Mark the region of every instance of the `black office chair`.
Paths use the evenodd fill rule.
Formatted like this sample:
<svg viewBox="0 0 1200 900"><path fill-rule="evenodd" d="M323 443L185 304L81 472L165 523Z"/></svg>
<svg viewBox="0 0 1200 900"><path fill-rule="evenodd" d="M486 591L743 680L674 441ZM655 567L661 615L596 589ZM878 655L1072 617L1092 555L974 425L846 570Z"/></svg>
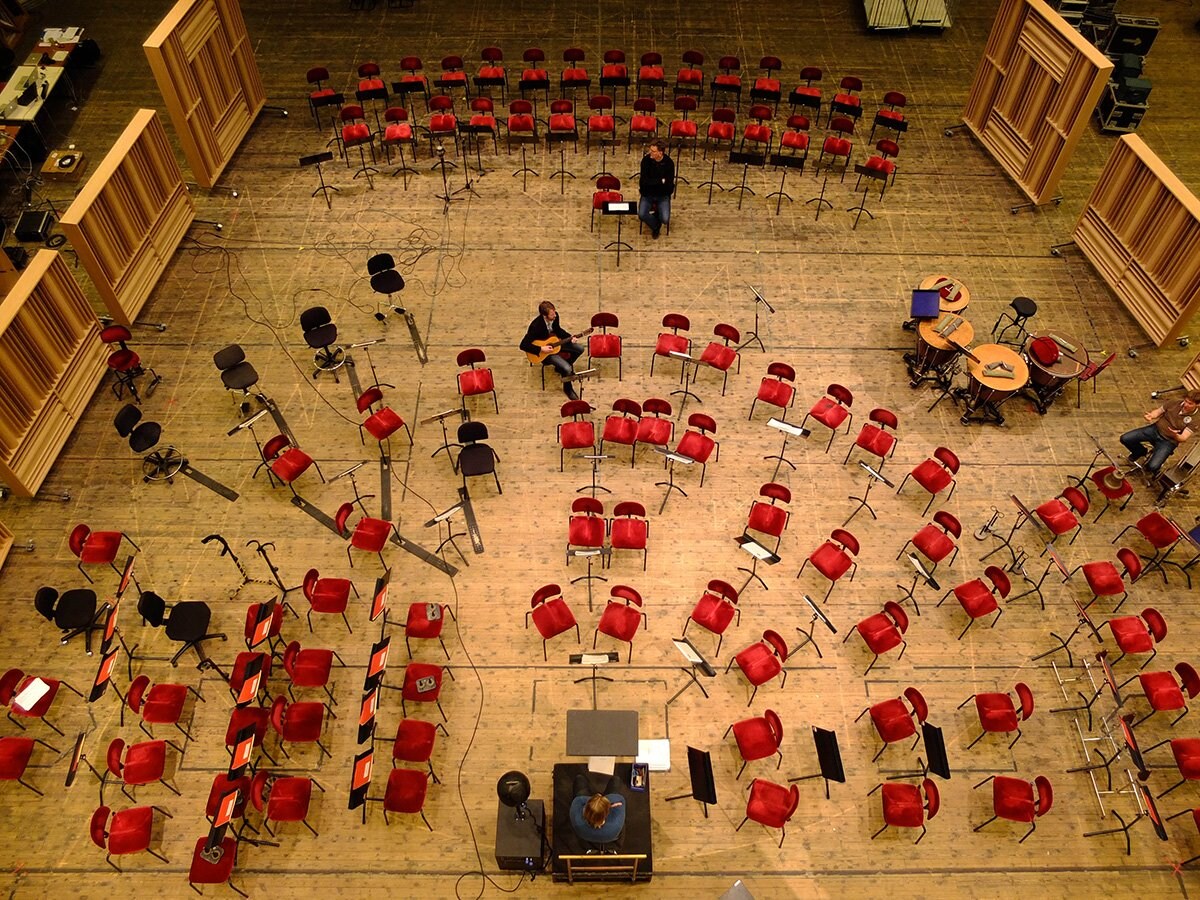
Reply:
<svg viewBox="0 0 1200 900"><path fill-rule="evenodd" d="M172 484L174 476L187 464L186 458L172 445L157 449L161 435L161 426L155 422L142 422L142 410L134 404L127 404L119 410L114 419L114 427L120 436L127 439L134 453L143 454L143 481L165 480Z"/></svg>
<svg viewBox="0 0 1200 900"><path fill-rule="evenodd" d="M305 340L309 347L317 351L314 356L315 369L313 375L314 380L323 372L331 373L338 382L336 370L345 364L345 354L343 349L336 345L338 331L326 307L311 307L300 314L300 323Z"/></svg>
<svg viewBox="0 0 1200 900"><path fill-rule="evenodd" d="M496 463L500 458L490 445L483 443L488 437L487 426L480 422L470 421L460 424L457 433L458 441L462 446L454 467L462 476L465 489L467 476L476 476L493 474L499 493L503 493L496 469Z"/></svg>
<svg viewBox="0 0 1200 900"><path fill-rule="evenodd" d="M182 601L170 607L170 617L166 615L168 608L164 598L152 591L143 591L139 598L138 611L145 623L153 627L165 627L166 634L169 639L182 645L170 660L172 665L176 666L180 657L189 649L195 648L203 666L207 659L201 645L203 641L214 639L227 640L224 633L209 633L208 629L211 619L211 608L203 601ZM135 645L130 650L130 660L134 658Z"/></svg>
<svg viewBox="0 0 1200 900"><path fill-rule="evenodd" d="M220 372L222 383L237 401L236 392L240 392L242 401L240 405L241 413L246 416L250 408L249 398L259 379L258 373L246 359L243 349L237 344L232 344L213 354L213 362Z"/></svg>
<svg viewBox="0 0 1200 900"><path fill-rule="evenodd" d="M47 620L54 623L62 632L61 643L66 644L69 639L81 633L85 635L86 650L88 655L92 655L91 642L91 632L102 628L97 616L97 598L95 592L89 589L76 589L65 592L61 597L56 589L44 585L35 593L34 602L35 609Z"/></svg>
<svg viewBox="0 0 1200 900"><path fill-rule="evenodd" d="M396 305L392 300L392 295L398 293L404 289L405 283L403 276L396 270L393 257L386 253L381 253L368 258L367 267L372 289L376 294L387 296L389 305L392 311L400 315L404 315L406 311L404 307ZM387 317L377 308L375 316L378 320L382 321Z"/></svg>

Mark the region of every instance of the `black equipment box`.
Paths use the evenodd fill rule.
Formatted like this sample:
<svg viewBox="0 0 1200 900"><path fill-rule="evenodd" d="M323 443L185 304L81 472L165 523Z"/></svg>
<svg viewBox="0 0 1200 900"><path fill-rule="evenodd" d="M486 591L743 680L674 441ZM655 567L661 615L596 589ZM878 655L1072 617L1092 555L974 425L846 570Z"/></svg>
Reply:
<svg viewBox="0 0 1200 900"><path fill-rule="evenodd" d="M1148 105L1122 102L1118 99L1116 86L1109 84L1102 95L1096 111L1102 133L1127 133L1135 131L1140 124L1144 115L1148 109Z"/></svg>
<svg viewBox="0 0 1200 900"><path fill-rule="evenodd" d="M1150 81L1146 79L1128 77L1121 79L1117 86L1117 97L1120 102L1132 104L1147 104L1152 85Z"/></svg>
<svg viewBox="0 0 1200 900"><path fill-rule="evenodd" d="M26 242L45 243L49 236L54 222L53 215L49 212L27 211L22 213L17 222L14 233L18 241Z"/></svg>
<svg viewBox="0 0 1200 900"><path fill-rule="evenodd" d="M499 802L497 821L495 854L498 867L506 871L542 872L545 868L544 834L546 825L544 800L529 800L526 805L525 818L517 820L515 809Z"/></svg>
<svg viewBox="0 0 1200 900"><path fill-rule="evenodd" d="M1116 15L1114 24L1108 34L1108 38L1104 51L1108 55L1131 53L1144 57L1148 54L1160 29L1160 23L1158 19L1153 18Z"/></svg>

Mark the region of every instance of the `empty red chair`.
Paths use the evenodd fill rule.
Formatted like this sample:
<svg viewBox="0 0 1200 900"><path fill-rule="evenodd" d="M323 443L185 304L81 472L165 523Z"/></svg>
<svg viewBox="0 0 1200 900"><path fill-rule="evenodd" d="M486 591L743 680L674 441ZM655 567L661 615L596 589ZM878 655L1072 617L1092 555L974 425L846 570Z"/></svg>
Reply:
<svg viewBox="0 0 1200 900"><path fill-rule="evenodd" d="M734 142L736 114L734 110L726 107L722 107L712 110L712 119L706 131L703 156L707 160L707 154L710 148L716 151L732 151Z"/></svg>
<svg viewBox="0 0 1200 900"><path fill-rule="evenodd" d="M609 522L609 537L611 550L629 550L643 552L643 571L646 570L648 554L648 537L649 525L644 506L634 501L624 501L614 506L613 517ZM611 554L609 564L611 567Z"/></svg>
<svg viewBox="0 0 1200 900"><path fill-rule="evenodd" d="M668 128L668 139L672 146L678 147L681 154L686 145L690 143L692 150L692 158L695 158L698 141L698 123L688 118L689 114L697 109L697 101L695 96L676 96L673 104L675 111L680 112L683 117L670 121Z"/></svg>
<svg viewBox="0 0 1200 900"><path fill-rule="evenodd" d="M356 403L359 414L370 413L359 427L360 435L360 442L365 443L363 431L370 433L378 441L382 442L389 439L391 435L402 429L406 432L412 445L411 430L401 416L383 404L383 395L379 387L373 386L365 389L359 396ZM371 409L376 403L380 404L378 409Z"/></svg>
<svg viewBox="0 0 1200 900"><path fill-rule="evenodd" d="M853 124L850 119L840 116L835 118L831 124L838 133L827 135L823 140L817 164L818 172L826 155L831 157L831 167L841 160L841 175L840 180L844 182L845 175L848 168L853 146L853 141L843 135L852 132ZM844 127L849 131L841 131Z"/></svg>
<svg viewBox="0 0 1200 900"><path fill-rule="evenodd" d="M568 521L567 560L570 560L570 549L603 549L607 530L603 504L593 497L581 497L572 502L570 515Z"/></svg>
<svg viewBox="0 0 1200 900"><path fill-rule="evenodd" d="M491 393L494 401L495 409L498 415L498 399L491 369L487 367L476 367L487 361L483 350L476 348L468 348L457 354L456 361L459 367L468 366L467 370L458 372L458 386L463 408L466 409L466 398Z"/></svg>
<svg viewBox="0 0 1200 900"><path fill-rule="evenodd" d="M638 403L626 398L620 398L614 401L612 408L615 414L610 414L606 419L600 442L599 451L603 456L605 442L627 445L631 448L631 468L636 461L635 448L642 409Z"/></svg>
<svg viewBox="0 0 1200 900"><path fill-rule="evenodd" d="M619 327L619 319L615 314L607 312L598 312L593 315L590 321L591 328L599 329L599 333L592 334L588 339L588 367L593 368L592 359L616 359L618 363L618 381L623 379L622 346L621 335L610 333L607 329Z"/></svg>
<svg viewBox="0 0 1200 900"><path fill-rule="evenodd" d="M1053 793L1050 781L1044 776L1037 776L1033 782L1008 776L998 775L984 779L973 787L977 789L989 781L993 782L993 816L972 829L977 832L998 818L1030 825L1029 829L1017 842L1022 844L1036 829L1036 820L1047 813L1053 805Z"/></svg>
<svg viewBox="0 0 1200 900"><path fill-rule="evenodd" d="M816 402L800 423L803 428L810 417L831 430L831 435L826 449L827 453L831 447L833 439L842 423L846 422L846 433L849 433L853 418L850 408L853 402L853 394L841 384L830 384L826 390L826 395Z"/></svg>
<svg viewBox="0 0 1200 900"><path fill-rule="evenodd" d="M632 661L632 641L641 623L645 620L648 627L648 620L645 612L641 609L643 602L640 594L633 588L623 585L614 585L609 592L613 598L606 605L594 634L593 647L594 650L600 633L629 644L627 663Z"/></svg>
<svg viewBox="0 0 1200 900"><path fill-rule="evenodd" d="M454 112L454 100L448 95L436 95L428 100L429 117L426 129L430 144L430 151L431 157L435 152L435 145L448 140L454 147L457 155L459 138L458 129L458 119Z"/></svg>
<svg viewBox="0 0 1200 900"><path fill-rule="evenodd" d="M782 754L779 748L783 738L783 730L780 718L773 710L767 709L761 717L754 717L733 723L724 734L723 738L733 732L743 763L736 776L739 779L749 761L761 759L778 754L777 770L782 762Z"/></svg>
<svg viewBox="0 0 1200 900"><path fill-rule="evenodd" d="M92 841L106 853L106 862L119 872L123 871L110 858L115 855L124 855L146 851L165 863L169 863L168 859L151 847L154 811L158 811L168 818L173 817L160 807L150 806L135 807L113 813L109 807L102 805L92 815L89 830Z"/></svg>
<svg viewBox="0 0 1200 900"><path fill-rule="evenodd" d="M527 91L544 91L547 99L549 98L549 90L550 84L548 72L543 66L545 59L544 51L536 47L527 49L522 53L523 62L527 64L523 71L518 85L523 98Z"/></svg>
<svg viewBox="0 0 1200 900"><path fill-rule="evenodd" d="M312 612L341 615L349 633L353 632L346 615L346 611L350 592L354 591L356 597L359 596L356 586L349 579L337 578L320 578L317 568L307 570L302 585L303 593L310 603L310 607L306 614L309 627L312 633Z"/></svg>
<svg viewBox="0 0 1200 900"><path fill-rule="evenodd" d="M787 120L787 129L781 136L781 151L785 151L795 156L806 157L810 142L809 128L810 124L808 117L801 115L790 115Z"/></svg>
<svg viewBox="0 0 1200 900"><path fill-rule="evenodd" d="M790 365L780 362L772 362L767 369L767 374L761 381L750 411L748 419L752 419L756 404L760 401L779 408L781 419L786 419L787 409L794 405L795 393L795 370Z"/></svg>
<svg viewBox="0 0 1200 900"><path fill-rule="evenodd" d="M283 666L290 679L288 690L289 696L295 700L293 688L323 688L332 704L337 704L329 685L330 672L335 658L342 667L346 666L336 651L328 649L303 649L298 641L291 641L285 649L283 656Z"/></svg>
<svg viewBox="0 0 1200 900"><path fill-rule="evenodd" d="M893 455L897 444L896 430L898 426L898 420L894 413L884 408L877 408L870 411L868 423L863 425L854 443L848 450L844 463L848 462L853 451L857 447L878 458L877 468L881 468L889 456Z"/></svg>
<svg viewBox="0 0 1200 900"><path fill-rule="evenodd" d="M1128 593L1125 578L1131 584L1137 581L1142 572L1142 560L1134 551L1127 548L1120 548L1117 552L1117 557L1124 567L1120 572L1111 561L1105 560L1090 562L1077 567L1068 574L1068 578L1082 569L1089 587L1093 593L1091 600L1086 604L1085 609L1090 607L1100 596L1117 596L1121 598L1112 611L1117 612L1128 597Z"/></svg>
<svg viewBox="0 0 1200 900"><path fill-rule="evenodd" d="M590 153L591 140L594 135L604 152L609 145L615 145L616 139L616 122L613 112L613 99L609 96L602 94L590 97L588 103L590 113L586 120L585 151Z"/></svg>
<svg viewBox="0 0 1200 900"><path fill-rule="evenodd" d="M496 86L500 87L502 98L506 96L507 88L507 73L502 64L503 60L503 51L498 47L490 46L482 49L480 55L482 62L475 80L476 87L481 89Z"/></svg>
<svg viewBox="0 0 1200 900"><path fill-rule="evenodd" d="M908 687L903 692L903 696L876 703L864 709L856 718L856 722L868 713L883 744L871 760L876 761L886 748L892 743L914 737L913 750L920 739L917 726L925 722L928 715L928 705L920 691L914 687Z"/></svg>
<svg viewBox="0 0 1200 900"><path fill-rule="evenodd" d="M327 67L311 67L306 74L306 81L311 86L315 84L316 88L309 93L310 111L319 129L321 125L320 115L318 109L332 103L336 93L333 88L324 86L323 82L331 78Z"/></svg>
<svg viewBox="0 0 1200 900"><path fill-rule="evenodd" d="M632 149L632 142L636 139L643 145L658 136L659 122L656 112L656 103L652 98L640 97L634 101L632 114L630 118L627 139L627 152Z"/></svg>
<svg viewBox="0 0 1200 900"><path fill-rule="evenodd" d="M24 775L31 759L35 744L39 743L57 754L58 750L40 739L35 739L16 736L0 736L0 781L15 781L40 796L44 796L43 792L24 780Z"/></svg>
<svg viewBox="0 0 1200 900"><path fill-rule="evenodd" d="M1073 544L1081 530L1083 517L1087 514L1089 506L1087 495L1077 487L1067 487L1060 495L1040 505L1034 510L1035 514L1052 534L1050 543L1054 543L1060 535L1075 531L1069 543Z"/></svg>
<svg viewBox="0 0 1200 900"><path fill-rule="evenodd" d="M704 86L704 76L701 67L705 59L704 54L694 49L689 49L682 54L682 62L686 65L678 70L674 91L676 95L682 94L699 96L703 94Z"/></svg>
<svg viewBox="0 0 1200 900"><path fill-rule="evenodd" d="M443 674L447 674L454 680L452 670L448 667L413 662L408 664L405 669L401 695L403 715L407 716L406 703L410 701L415 702L434 702L445 722L447 719L440 703L440 691L442 684Z"/></svg>
<svg viewBox="0 0 1200 900"><path fill-rule="evenodd" d="M742 80L739 73L741 68L740 61L737 56L722 56L718 62L719 74L715 75L712 81L712 103L714 108L718 98L718 94L731 94L735 96L739 110L740 108L740 97L742 89Z"/></svg>
<svg viewBox="0 0 1200 900"><path fill-rule="evenodd" d="M611 49L604 52L599 85L602 90L619 87L623 89L625 100L628 101L628 88L630 84L630 80L626 63L626 56L623 50L617 49Z"/></svg>
<svg viewBox="0 0 1200 900"><path fill-rule="evenodd" d="M1169 743L1181 778L1179 782L1157 795L1161 798L1186 782L1200 780L1200 738L1181 738L1160 742L1146 749L1146 754L1163 745Z"/></svg>
<svg viewBox="0 0 1200 900"><path fill-rule="evenodd" d="M577 152L578 124L574 112L575 108L573 100L558 99L550 101L550 113L547 123L547 149L554 142L572 142Z"/></svg>
<svg viewBox="0 0 1200 900"><path fill-rule="evenodd" d="M656 446L665 449L674 438L674 424L671 405L667 400L660 398L648 398L642 405L642 416L638 423L636 443Z"/></svg>
<svg viewBox="0 0 1200 900"><path fill-rule="evenodd" d="M546 641L573 628L576 630L577 644L581 640L577 622L569 607L561 595L561 588L556 584L548 584L538 589L533 595L531 601L531 609L525 614L525 625L527 629L531 618L542 639L544 660L548 659L546 648Z"/></svg>
<svg viewBox="0 0 1200 900"><path fill-rule="evenodd" d="M591 212L589 220L589 231L593 230L596 210L603 211L607 203L621 202L623 197L620 190L621 184L617 177L605 174L596 179L596 189L593 193Z"/></svg>
<svg viewBox="0 0 1200 900"><path fill-rule="evenodd" d="M1175 545L1182 537L1181 533L1169 519L1158 511L1154 511L1138 520L1134 525L1123 528L1111 542L1115 545L1130 528L1135 528L1151 545L1156 553L1148 559L1147 571L1157 568L1166 583L1166 573L1161 563Z"/></svg>
<svg viewBox="0 0 1200 900"><path fill-rule="evenodd" d="M842 528L832 530L830 537L805 560L797 575L798 579L809 562L831 583L823 599L828 600L838 580L849 571L852 582L857 568L857 563L854 558L860 552L860 546L854 535Z"/></svg>
<svg viewBox="0 0 1200 900"><path fill-rule="evenodd" d="M830 112L831 118L837 114L842 114L858 118L861 114L861 97L857 95L862 92L863 84L861 78L854 76L844 76L839 83L839 90L832 99L830 105Z"/></svg>
<svg viewBox="0 0 1200 900"><path fill-rule="evenodd" d="M336 717L324 702L289 702L285 696L280 695L275 698L270 710L270 724L279 737L279 745L285 756L291 757L286 747L286 743L315 743L322 755L331 755L320 740L323 734L326 714Z"/></svg>
<svg viewBox="0 0 1200 900"><path fill-rule="evenodd" d="M260 468L266 467L269 480L273 487L275 478L288 486L294 495L296 494L293 482L311 467L315 467L323 484L325 479L314 459L299 448L292 445L287 435L277 434L262 445L263 462L255 469L255 476Z"/></svg>
<svg viewBox="0 0 1200 900"><path fill-rule="evenodd" d="M150 686L150 678L142 673L131 682L126 695L125 701L130 710L141 717L140 727L150 738L155 737L145 725L150 724L166 724L173 725L189 740L194 739L181 723L184 705L189 691L203 702L203 698L199 692L187 685L181 684L160 683Z"/></svg>
<svg viewBox="0 0 1200 900"><path fill-rule="evenodd" d="M69 549L79 560L77 567L90 584L94 581L83 568L84 565L109 564L118 575L122 574L121 570L114 564L122 539L127 540L137 550L141 549L122 531L92 531L88 525L80 523L73 528L68 539Z"/></svg>
<svg viewBox="0 0 1200 900"><path fill-rule="evenodd" d="M990 587L981 577L954 587L944 595L938 603L939 607L953 593L970 619L958 637L960 641L976 619L995 612L996 616L991 625L993 628L1004 611L997 602L1006 598L1011 590L1011 582L1006 572L998 566L988 566L983 574L991 583Z"/></svg>
<svg viewBox="0 0 1200 900"><path fill-rule="evenodd" d="M269 824L271 820L278 822L301 822L315 836L320 836L307 820L314 785L324 794L324 788L311 777L281 777L265 770L259 770L251 781L250 800L255 809L263 813L263 824L271 835L276 835Z"/></svg>
<svg viewBox="0 0 1200 900"><path fill-rule="evenodd" d="M665 93L666 83L661 54L656 52L647 52L642 54L636 82L636 90L640 97L643 87L648 88L652 93L656 88Z"/></svg>
<svg viewBox="0 0 1200 900"><path fill-rule="evenodd" d="M357 521L353 531L350 535L347 550L348 560L353 568L353 559L350 552L351 548L377 553L382 565L387 568L381 552L391 536L393 527L391 521L364 516ZM341 505L335 516L335 524L340 534L347 534L347 526L354 504L348 502Z"/></svg>
<svg viewBox="0 0 1200 900"><path fill-rule="evenodd" d="M769 629L764 631L761 640L739 652L726 667L727 674L735 663L753 687L747 706L751 704L759 686L771 680L782 673L781 688L786 684L787 673L783 666L788 656L788 648L782 637L775 631Z"/></svg>
<svg viewBox="0 0 1200 900"><path fill-rule="evenodd" d="M945 510L940 510L933 516L933 522L925 524L901 549L896 558L900 559L909 544L932 563L931 572L943 560L948 557L951 566L958 551L957 539L961 536L961 524L957 518Z"/></svg>
<svg viewBox="0 0 1200 900"><path fill-rule="evenodd" d="M977 693L970 696L957 707L959 709L974 700L980 724L983 730L979 736L968 745L968 750L981 740L987 733L999 733L1008 734L1016 731L1016 736L1009 744L1010 750L1021 737L1020 723L1028 720L1034 710L1034 696L1028 685L1019 681L1014 688L1019 703L1019 707L1014 704L1012 696L1006 692Z"/></svg>
<svg viewBox="0 0 1200 900"><path fill-rule="evenodd" d="M671 352L676 352L690 355L691 349L691 340L685 335L680 335L680 330L686 331L690 329L690 321L685 315L670 313L663 317L662 322L663 327L671 330L659 333L651 361L651 370L649 374L653 375L654 364L657 358L662 357L670 358Z"/></svg>
<svg viewBox="0 0 1200 900"><path fill-rule="evenodd" d="M522 152L525 152L524 143L538 143L537 131L537 121L533 114L534 108L530 101L523 99L515 99L509 103L509 115L506 121L506 138L507 150L511 154L514 139L522 143Z"/></svg>
<svg viewBox="0 0 1200 900"><path fill-rule="evenodd" d="M779 79L774 77L774 73L782 69L782 61L776 56L765 56L760 59L759 68L763 70L765 74L756 78L752 85L750 95L752 100L759 100L773 104L776 109L781 98L781 84Z"/></svg>
<svg viewBox="0 0 1200 900"><path fill-rule="evenodd" d="M936 816L940 808L940 795L936 785L931 779L925 778L920 786L899 782L886 782L876 786L870 793L874 793L882 788L882 806L884 825L871 836L873 840L889 826L911 828L921 827L921 833L913 844L919 844L926 833L926 822Z"/></svg>
<svg viewBox="0 0 1200 900"><path fill-rule="evenodd" d="M1147 606L1139 616L1128 616L1109 619L1107 623L1122 654L1113 661L1114 666L1130 653L1140 654L1149 652L1150 656L1143 662L1141 668L1145 668L1157 653L1157 645L1164 640L1168 633L1167 623L1159 611Z"/></svg>
<svg viewBox="0 0 1200 900"><path fill-rule="evenodd" d="M433 830L423 811L430 777L428 773L405 768L393 768L389 774L383 802L383 811L386 824L391 824L387 817L387 812L414 813L419 814L429 830Z"/></svg>
<svg viewBox="0 0 1200 900"><path fill-rule="evenodd" d="M564 471L565 455L566 450L579 450L586 449L595 454L595 424L584 417L594 410L585 400L569 400L560 407L560 416L564 420L557 425L557 437L560 448L560 472Z"/></svg>
<svg viewBox="0 0 1200 900"><path fill-rule="evenodd" d="M703 413L693 413L688 416L688 429L680 439L676 447L676 453L701 464L702 470L700 486L703 486L706 473L706 464L715 451L717 460L719 460L719 442L710 436L716 433L717 427L714 419Z"/></svg>
<svg viewBox="0 0 1200 900"><path fill-rule="evenodd" d="M882 611L858 622L843 639L843 644L848 640L851 632L857 631L873 654L874 658L864 674L868 674L882 654L898 646L902 648L897 658L902 658L907 646L904 636L909 625L908 617L900 605L892 601L887 601Z"/></svg>
<svg viewBox="0 0 1200 900"><path fill-rule="evenodd" d="M746 532L753 531L776 538L773 551L777 551L784 531L790 518L790 511L781 505L776 505L777 501L782 504L791 503L791 491L784 485L770 481L760 487L759 495L769 499L768 504L758 500L753 501L747 519Z"/></svg>
<svg viewBox="0 0 1200 900"><path fill-rule="evenodd" d="M714 326L714 335L722 340L721 342L713 341L708 344L699 360L711 368L721 371L723 375L722 396L725 395L729 370L736 362L740 374L740 355L737 349L737 345L740 341L740 332L732 325L722 323Z"/></svg>
<svg viewBox="0 0 1200 900"><path fill-rule="evenodd" d="M436 724L416 719L405 718L399 722L396 737L393 744L393 768L399 762L425 762L429 767L429 774L435 783L440 783L433 769L431 758L436 741L437 730L440 729L444 735L448 736L448 732L440 722Z"/></svg>
<svg viewBox="0 0 1200 900"><path fill-rule="evenodd" d="M949 485L950 489L946 496L947 500L952 495L956 484L955 477L960 467L960 461L952 451L944 447L939 447L934 450L933 456L923 461L904 477L897 490L898 495L910 477L929 493L930 497L923 514L927 514L936 496Z"/></svg>
<svg viewBox="0 0 1200 900"><path fill-rule="evenodd" d="M773 143L773 133L771 127L767 124L773 117L773 110L766 105L756 104L751 107L748 114L753 121L747 124L744 128L739 150L745 151L748 141L750 145L750 152L759 152L765 155L770 153Z"/></svg>
<svg viewBox="0 0 1200 900"><path fill-rule="evenodd" d="M735 830L739 830L749 819L768 827L781 829L780 848L786 836L786 825L797 809L799 801L799 790L797 785L793 784L787 787L756 778L751 783L745 818Z"/></svg>
<svg viewBox="0 0 1200 900"><path fill-rule="evenodd" d="M1161 671L1138 673L1137 678L1151 709L1145 716L1133 723L1134 726L1139 725L1158 711L1183 710L1171 723L1172 727L1188 713L1187 701L1195 698L1200 691L1200 675L1190 663L1180 662L1173 668L1178 677L1178 683L1171 671ZM1121 684L1121 688L1132 681L1132 677Z"/></svg>
<svg viewBox="0 0 1200 900"><path fill-rule="evenodd" d="M149 740L130 745L120 738L115 738L110 744L106 753L107 774L121 780L121 791L133 802L134 798L128 789L157 781L161 783L179 797L180 791L165 779L166 749L168 742L163 740ZM172 744L181 756L183 752Z"/></svg>
<svg viewBox="0 0 1200 900"><path fill-rule="evenodd" d="M806 66L801 69L799 77L804 81L804 85L799 85L790 92L789 102L793 111L799 106L811 111L819 118L821 103L821 88L813 86L813 82L819 82L823 76L821 68L814 66Z"/></svg>
<svg viewBox="0 0 1200 900"><path fill-rule="evenodd" d="M740 610L737 606L739 592L726 582L719 580L710 580L705 591L685 621L682 633L686 636L688 625L694 622L717 636L718 640L714 656L719 655L724 632L736 615L740 625Z"/></svg>
<svg viewBox="0 0 1200 900"><path fill-rule="evenodd" d="M884 93L883 104L888 108L880 108L876 113L869 139L873 141L876 129L881 127L894 132L898 139L901 134L907 130L907 122L904 115L900 110L906 106L906 97L902 92L891 90Z"/></svg>
<svg viewBox="0 0 1200 900"><path fill-rule="evenodd" d="M881 173L878 177L880 182L880 199L882 200L890 179L890 183L894 184L897 168L895 160L899 152L898 144L893 140L885 138L878 141L876 145L877 153L869 155L862 165L864 169L869 170L873 173ZM859 187L863 173L860 171L855 183L855 191Z"/></svg>

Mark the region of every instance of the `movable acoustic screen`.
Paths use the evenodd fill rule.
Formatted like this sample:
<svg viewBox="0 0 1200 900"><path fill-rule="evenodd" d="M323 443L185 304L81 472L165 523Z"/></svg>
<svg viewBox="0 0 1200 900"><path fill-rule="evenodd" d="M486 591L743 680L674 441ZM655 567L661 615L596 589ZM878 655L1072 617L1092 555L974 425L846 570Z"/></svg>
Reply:
<svg viewBox="0 0 1200 900"><path fill-rule="evenodd" d="M373 767L373 748L369 748L356 756L353 763L351 788L349 794L348 808L352 810L358 808L366 803L368 790L371 782Z"/></svg>
<svg viewBox="0 0 1200 900"><path fill-rule="evenodd" d="M119 649L118 647L114 647L102 656L89 697L89 702L94 702L104 695L110 682L113 668L114 668Z"/></svg>

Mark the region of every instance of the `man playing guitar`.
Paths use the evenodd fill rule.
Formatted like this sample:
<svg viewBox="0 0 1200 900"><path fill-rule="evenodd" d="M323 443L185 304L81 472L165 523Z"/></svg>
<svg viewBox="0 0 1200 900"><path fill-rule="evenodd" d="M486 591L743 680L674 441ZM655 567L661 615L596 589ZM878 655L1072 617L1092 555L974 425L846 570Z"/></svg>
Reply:
<svg viewBox="0 0 1200 900"><path fill-rule="evenodd" d="M588 332L572 335L561 327L556 309L552 302L544 301L539 304L539 315L530 324L519 348L530 357L530 362L553 366L560 376L567 377L574 374L573 362L583 353L583 347L574 342L574 338L581 337ZM578 399L571 381L563 381L563 391L570 400Z"/></svg>

